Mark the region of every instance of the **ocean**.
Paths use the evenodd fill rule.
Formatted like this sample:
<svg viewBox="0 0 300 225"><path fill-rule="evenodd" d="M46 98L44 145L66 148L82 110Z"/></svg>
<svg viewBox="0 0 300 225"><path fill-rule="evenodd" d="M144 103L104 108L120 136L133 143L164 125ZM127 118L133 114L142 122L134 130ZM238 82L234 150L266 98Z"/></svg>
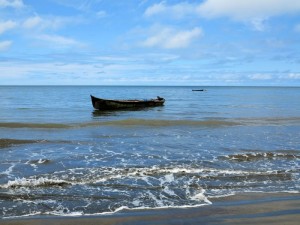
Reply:
<svg viewBox="0 0 300 225"><path fill-rule="evenodd" d="M199 87L123 86L0 86L0 210L0 218L11 218L45 216L70 216L116 214L124 210L139 209L186 208L213 205L218 198L250 192L255 193L300 193L300 87ZM165 106L132 110L102 111L94 110L90 98L91 94L97 97L112 99L148 99L160 96L166 99ZM195 93L192 89L206 89Z"/></svg>

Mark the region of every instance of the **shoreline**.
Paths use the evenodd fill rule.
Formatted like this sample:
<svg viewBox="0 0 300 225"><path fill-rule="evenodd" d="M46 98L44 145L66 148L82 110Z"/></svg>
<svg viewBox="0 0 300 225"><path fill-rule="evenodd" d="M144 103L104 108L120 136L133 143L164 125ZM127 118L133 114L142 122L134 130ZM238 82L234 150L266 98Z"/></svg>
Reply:
<svg viewBox="0 0 300 225"><path fill-rule="evenodd" d="M225 224L285 224L290 225L299 224L300 216L300 193L244 193L235 195L218 198L209 198L214 204L204 206L185 208L146 209L144 210L122 210L112 214L85 216L66 217L52 216L24 217L25 218L4 219L0 220L0 224L7 225L34 225L45 224L49 225L56 224L66 225L83 224L87 225L98 224L110 225L117 224L133 224L137 225L152 224Z"/></svg>

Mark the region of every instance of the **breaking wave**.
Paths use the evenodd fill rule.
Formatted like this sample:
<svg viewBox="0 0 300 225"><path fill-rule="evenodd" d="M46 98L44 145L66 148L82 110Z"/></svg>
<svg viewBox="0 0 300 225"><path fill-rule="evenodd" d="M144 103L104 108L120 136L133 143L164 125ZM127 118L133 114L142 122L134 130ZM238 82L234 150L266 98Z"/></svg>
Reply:
<svg viewBox="0 0 300 225"><path fill-rule="evenodd" d="M50 179L41 177L41 178L34 179L34 178L29 179L23 178L16 178L16 179L12 181L8 181L8 183L3 185L0 185L1 188L12 188L31 187L41 187L60 186L71 185L71 183L67 181L63 180Z"/></svg>
<svg viewBox="0 0 300 225"><path fill-rule="evenodd" d="M235 187L234 182L245 179L245 182L250 179L260 181L263 179L268 180L283 180L292 179L292 173L300 171L288 170L250 171L227 169L199 168L177 167L168 167L162 168L154 166L149 168L88 168L70 169L66 171L58 171L53 174L45 175L41 177L17 178L5 184L0 185L0 188L42 187L58 186L73 185L89 185L94 187L98 186L111 187L119 189L160 189L169 184L178 185L182 185L186 187L197 188L201 187L194 181L210 181L214 182L227 180L228 182L232 182L232 187ZM119 182L124 180L128 179L134 181L132 184L126 183L123 184ZM133 185L138 180L143 181L143 185ZM222 188L222 182L218 185ZM186 183L182 182L185 180L189 182Z"/></svg>
<svg viewBox="0 0 300 225"><path fill-rule="evenodd" d="M40 159L36 160L30 160L25 163L28 164L35 164L33 165L42 164L48 164L52 162L50 159Z"/></svg>
<svg viewBox="0 0 300 225"><path fill-rule="evenodd" d="M12 206L7 206L3 212L3 216L11 217L15 215L30 215L34 211L39 215L58 215L62 216L83 215L90 215L114 213L121 210L140 209L175 208L184 208L212 204L210 198L221 197L239 192L260 191L265 184L264 191L275 191L286 190L286 187L279 187L285 183L292 181L295 173L299 173L299 171L282 171L276 170L256 171L229 169L203 168L199 168L179 166L163 167L154 166L148 167L115 168L111 167L97 168L75 168L42 175L38 177L33 176L26 178L18 178L11 180L4 184L0 185L0 198L5 201L9 201ZM22 212L16 213L15 203L22 207Z"/></svg>

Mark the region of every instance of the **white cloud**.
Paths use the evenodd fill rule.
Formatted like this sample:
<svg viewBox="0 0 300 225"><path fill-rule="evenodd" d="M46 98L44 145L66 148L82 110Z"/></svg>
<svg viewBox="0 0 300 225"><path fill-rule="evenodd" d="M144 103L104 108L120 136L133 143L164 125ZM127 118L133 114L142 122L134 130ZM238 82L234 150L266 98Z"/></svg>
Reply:
<svg viewBox="0 0 300 225"><path fill-rule="evenodd" d="M12 41L3 41L1 42L0 43L0 51L2 51L6 50L12 45Z"/></svg>
<svg viewBox="0 0 300 225"><path fill-rule="evenodd" d="M300 24L297 24L294 29L296 32L300 32Z"/></svg>
<svg viewBox="0 0 300 225"><path fill-rule="evenodd" d="M20 8L24 6L24 5L22 0L0 0L0 9L1 7L3 8L7 7Z"/></svg>
<svg viewBox="0 0 300 225"><path fill-rule="evenodd" d="M288 79L293 79L293 80L297 79L298 80L299 79L300 81L300 73L292 73L288 74Z"/></svg>
<svg viewBox="0 0 300 225"><path fill-rule="evenodd" d="M250 78L248 79L255 80L271 80L273 78L272 75L268 74L264 74L258 73L257 74L253 74L248 76Z"/></svg>
<svg viewBox="0 0 300 225"><path fill-rule="evenodd" d="M35 38L42 41L46 43L48 47L57 48L66 48L75 47L79 47L81 48L86 46L82 43L71 38L68 38L60 35L56 35L40 34L42 35L35 36Z"/></svg>
<svg viewBox="0 0 300 225"><path fill-rule="evenodd" d="M226 16L238 20L246 20L256 18L266 18L279 15L300 12L300 1L290 0L248 0L244 1L238 0L206 0L204 3L199 5L197 9L198 13L205 17L212 18Z"/></svg>
<svg viewBox="0 0 300 225"><path fill-rule="evenodd" d="M255 30L260 31L264 31L266 28L265 21L266 23L267 18L262 18L256 17L258 18L254 18L250 20L250 24L252 25Z"/></svg>
<svg viewBox="0 0 300 225"><path fill-rule="evenodd" d="M85 13L95 13L95 9L99 8L99 3L102 2L101 4L102 6L103 0L53 0L51 1L55 1L57 4L62 5L66 7L69 7ZM113 2L112 0L111 2Z"/></svg>
<svg viewBox="0 0 300 225"><path fill-rule="evenodd" d="M165 2L161 2L153 5L147 8L143 16L150 17L157 15L167 15L172 17L173 18L181 18L187 15L196 14L195 7L193 4L190 4L186 2L180 3L173 5L166 5Z"/></svg>
<svg viewBox="0 0 300 225"><path fill-rule="evenodd" d="M96 14L98 18L103 18L107 16L107 13L105 11L101 10L102 11L98 11Z"/></svg>
<svg viewBox="0 0 300 225"><path fill-rule="evenodd" d="M68 24L74 24L82 22L80 19L72 17L65 17L55 16L41 17L37 15L36 16L30 17L23 21L25 22L22 23L22 27L26 29L52 29L54 30L65 26Z"/></svg>
<svg viewBox="0 0 300 225"><path fill-rule="evenodd" d="M27 18L23 23L23 27L27 29L30 29L36 27L42 23L42 21L41 17L37 16L35 16L33 17Z"/></svg>
<svg viewBox="0 0 300 225"><path fill-rule="evenodd" d="M153 5L146 9L145 13L144 14L144 15L149 17L154 15L164 13L167 9L168 8L165 4L164 2L160 2L162 3L158 3Z"/></svg>
<svg viewBox="0 0 300 225"><path fill-rule="evenodd" d="M153 31L153 28L151 32L155 34L151 36L146 39L141 45L147 47L159 47L167 49L183 48L188 47L193 40L201 36L202 35L202 31L201 29L197 27L192 29L193 30L176 30L171 28L165 27L164 28L160 27L155 27Z"/></svg>
<svg viewBox="0 0 300 225"><path fill-rule="evenodd" d="M1 34L7 31L7 30L14 29L12 28L16 27L17 23L13 21L9 20L8 21L2 22L0 22L0 34Z"/></svg>

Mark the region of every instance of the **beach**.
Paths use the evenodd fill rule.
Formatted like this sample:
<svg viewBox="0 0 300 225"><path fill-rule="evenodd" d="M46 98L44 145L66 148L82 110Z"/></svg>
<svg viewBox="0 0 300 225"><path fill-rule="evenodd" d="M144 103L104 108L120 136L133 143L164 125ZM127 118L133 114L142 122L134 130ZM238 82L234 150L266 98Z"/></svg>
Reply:
<svg viewBox="0 0 300 225"><path fill-rule="evenodd" d="M71 217L47 217L12 219L3 219L0 223L4 225L37 225L41 224L46 225L59 224L64 225L83 224L87 225L98 224L108 225L119 224L129 225L160 224L244 224L280 224L293 225L299 224L300 214L300 195L288 193L246 193L220 198L215 200L212 205L199 207L178 209L178 208L143 210L124 210L112 215L87 216Z"/></svg>

